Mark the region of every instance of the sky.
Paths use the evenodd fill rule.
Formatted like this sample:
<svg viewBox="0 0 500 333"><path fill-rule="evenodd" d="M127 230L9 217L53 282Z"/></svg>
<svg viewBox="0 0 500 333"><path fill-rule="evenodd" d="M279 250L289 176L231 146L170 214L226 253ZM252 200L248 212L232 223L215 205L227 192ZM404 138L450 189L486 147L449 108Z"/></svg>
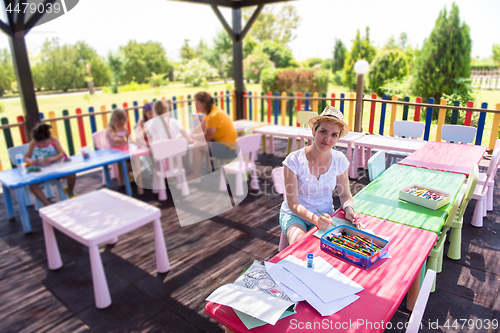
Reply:
<svg viewBox="0 0 500 333"><path fill-rule="evenodd" d="M179 61L179 50L186 38L193 48L202 40L209 45L218 31L224 29L209 6L178 1L156 0L80 0L78 4L69 12L52 21L36 27L29 33L26 39L30 55L38 53L46 38L59 38L61 43L74 43L79 40L84 40L100 54L104 56L110 51L114 52L132 38L141 43L151 40L161 42L167 52L167 56L174 61ZM417 1L401 0L299 0L288 2L295 6L301 18L301 23L295 33L296 37L289 45L295 58L300 61L313 57L328 58L332 56L335 39L340 38L349 49L358 29L364 34L366 26L370 26L370 40L377 46L382 47L392 35L397 40L402 32L407 33L409 45L421 47L433 28L440 11L445 7L449 10L453 1L449 0L423 0ZM493 44L500 44L498 17L500 13L500 0L455 0L460 9L460 18L469 25L473 43L472 50L473 57L491 57ZM0 48L8 47L8 37L0 31ZM230 26L232 21L230 9L220 8ZM5 21L4 13L0 10L0 18ZM281 4L270 5L278 9Z"/></svg>

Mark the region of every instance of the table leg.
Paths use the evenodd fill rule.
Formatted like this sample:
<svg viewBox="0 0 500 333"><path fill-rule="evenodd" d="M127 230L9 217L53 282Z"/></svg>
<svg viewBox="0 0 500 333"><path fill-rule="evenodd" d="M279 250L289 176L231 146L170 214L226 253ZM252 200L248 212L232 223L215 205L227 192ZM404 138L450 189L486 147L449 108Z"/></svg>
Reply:
<svg viewBox="0 0 500 333"><path fill-rule="evenodd" d="M142 185L143 185L142 178L143 180L143 172L140 172L137 177L136 181L137 191L139 195L142 195L144 192ZM140 171L141 169L140 163L140 159L137 157L132 157L131 159L131 163L133 163L133 170L135 170Z"/></svg>
<svg viewBox="0 0 500 333"><path fill-rule="evenodd" d="M274 154L274 144L273 137L271 134L269 137L269 154Z"/></svg>
<svg viewBox="0 0 500 333"><path fill-rule="evenodd" d="M10 190L9 188L3 185L2 186L4 198L4 201L7 211L8 218L9 220L14 218L14 212L11 195Z"/></svg>
<svg viewBox="0 0 500 333"><path fill-rule="evenodd" d="M49 269L54 270L59 269L62 265L62 260L60 254L52 225L44 220L42 220L44 236L47 255L48 265Z"/></svg>
<svg viewBox="0 0 500 333"><path fill-rule="evenodd" d="M168 272L170 268L167 251L162 230L160 220L158 217L153 223L154 230L155 250L156 254L157 270L159 273L163 273Z"/></svg>
<svg viewBox="0 0 500 333"><path fill-rule="evenodd" d="M262 135L262 146L263 154L266 154L267 152L266 139L266 135Z"/></svg>
<svg viewBox="0 0 500 333"><path fill-rule="evenodd" d="M105 179L106 185L107 188L111 188L112 184L111 185L111 180L108 165L104 165L106 166L103 166L103 170Z"/></svg>
<svg viewBox="0 0 500 333"><path fill-rule="evenodd" d="M127 195L132 196L131 186L130 183L128 175L128 170L127 165L125 160L124 160L120 162L121 167L125 185Z"/></svg>
<svg viewBox="0 0 500 333"><path fill-rule="evenodd" d="M118 183L119 186L123 186L124 184L123 168L121 162L119 163L117 163L117 175L116 175ZM128 177L128 173L126 177L127 179ZM127 170L127 169L128 168L124 169Z"/></svg>
<svg viewBox="0 0 500 333"><path fill-rule="evenodd" d="M301 150L304 146L305 140L304 138L300 138L300 148Z"/></svg>
<svg viewBox="0 0 500 333"><path fill-rule="evenodd" d="M419 272L416 276L408 292L407 299L406 308L411 311L413 311L418 295L420 290L421 278L421 273ZM423 265L421 269L425 269Z"/></svg>
<svg viewBox="0 0 500 333"><path fill-rule="evenodd" d="M297 150L297 139L295 138L291 139L293 140L292 145L292 152Z"/></svg>
<svg viewBox="0 0 500 333"><path fill-rule="evenodd" d="M97 308L106 308L111 304L111 300L109 291L98 247L97 244L93 246L89 247L89 251L91 267L93 283L95 300Z"/></svg>
<svg viewBox="0 0 500 333"><path fill-rule="evenodd" d="M355 179L357 179L357 173L359 157L359 150L360 148L356 146L354 146L354 152L353 161L351 162L350 169L350 173L349 177Z"/></svg>
<svg viewBox="0 0 500 333"><path fill-rule="evenodd" d="M24 233L29 233L32 231L30 223L29 216L27 211L24 193L24 189L22 188L17 188L15 191L20 213L21 221Z"/></svg>
<svg viewBox="0 0 500 333"><path fill-rule="evenodd" d="M363 165L364 169L368 170L368 161L370 157L371 159L371 148L366 148L366 151L363 157Z"/></svg>

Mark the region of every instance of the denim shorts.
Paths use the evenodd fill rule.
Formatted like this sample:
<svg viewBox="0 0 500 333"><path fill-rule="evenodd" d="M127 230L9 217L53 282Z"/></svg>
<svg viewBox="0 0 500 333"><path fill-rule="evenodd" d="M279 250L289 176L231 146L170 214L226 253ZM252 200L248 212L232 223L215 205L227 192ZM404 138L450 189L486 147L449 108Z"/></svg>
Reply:
<svg viewBox="0 0 500 333"><path fill-rule="evenodd" d="M282 230L285 235L287 230L291 225L296 224L302 225L307 231L308 231L314 227L316 226L307 222L295 215L288 214L284 213L280 213L279 221Z"/></svg>
<svg viewBox="0 0 500 333"><path fill-rule="evenodd" d="M236 150L230 148L226 145L220 142L218 142L211 140L210 144L210 148L212 156L215 158L227 160L225 159L235 159L237 156Z"/></svg>

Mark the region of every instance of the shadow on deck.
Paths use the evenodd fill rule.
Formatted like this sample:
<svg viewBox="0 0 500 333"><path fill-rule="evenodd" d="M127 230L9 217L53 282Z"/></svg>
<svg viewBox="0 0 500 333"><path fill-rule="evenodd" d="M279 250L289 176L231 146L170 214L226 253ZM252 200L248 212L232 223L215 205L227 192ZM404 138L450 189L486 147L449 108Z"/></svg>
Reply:
<svg viewBox="0 0 500 333"><path fill-rule="evenodd" d="M111 307L101 310L95 308L89 258L87 248L56 231L56 235L64 264L58 271L48 271L41 221L34 209L29 208L33 231L29 236L23 233L19 219L13 222L7 221L3 198L0 207L0 331L5 332L134 332L138 331L159 332L221 332L223 327L204 313L205 299L217 287L235 280L239 274L255 260L268 260L277 253L280 231L278 219L282 196L273 192L270 172L260 172L260 190L251 191L244 201L229 211L203 222L181 228L169 193L169 200L161 202L148 189L140 197L134 192L135 197L161 209L161 218L171 269L167 274L157 274L152 225L147 225L121 237L115 246L101 245L100 250L112 299ZM438 275L436 292L430 295L424 322L432 328L424 331L443 331L498 332L485 329L485 320L500 320L499 282L500 278L500 192L495 189L495 209L484 218L484 227L479 229L470 226L475 200L471 201L465 215L461 260L454 261L444 257L443 272ZM78 177L76 192L82 194L102 188L100 170ZM260 169L280 166L285 154L278 153L274 156L259 155ZM406 321L409 315L404 300L392 320L393 324ZM351 182L353 195L368 183L367 175L360 169L360 179ZM463 321L474 319L473 329L468 330L468 323L461 329ZM277 151L284 151L286 141L276 144ZM334 195L334 206L339 207L338 196ZM125 192L115 184L114 190ZM458 326L452 326L456 318Z"/></svg>

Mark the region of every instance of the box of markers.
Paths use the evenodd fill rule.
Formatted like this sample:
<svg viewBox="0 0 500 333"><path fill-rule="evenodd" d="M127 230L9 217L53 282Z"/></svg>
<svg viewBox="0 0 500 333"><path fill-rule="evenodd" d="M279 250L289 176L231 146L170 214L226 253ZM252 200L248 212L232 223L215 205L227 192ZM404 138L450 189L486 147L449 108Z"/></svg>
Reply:
<svg viewBox="0 0 500 333"><path fill-rule="evenodd" d="M364 268L368 268L375 263L384 255L387 253L389 241L359 229L343 225L335 228L324 234L321 238L321 242L320 246L322 250L332 255L338 256L346 260Z"/></svg>
<svg viewBox="0 0 500 333"><path fill-rule="evenodd" d="M424 186L414 184L406 187L402 188L399 193L399 198L406 201L434 210L436 210L449 203L450 201L450 194L442 191Z"/></svg>

